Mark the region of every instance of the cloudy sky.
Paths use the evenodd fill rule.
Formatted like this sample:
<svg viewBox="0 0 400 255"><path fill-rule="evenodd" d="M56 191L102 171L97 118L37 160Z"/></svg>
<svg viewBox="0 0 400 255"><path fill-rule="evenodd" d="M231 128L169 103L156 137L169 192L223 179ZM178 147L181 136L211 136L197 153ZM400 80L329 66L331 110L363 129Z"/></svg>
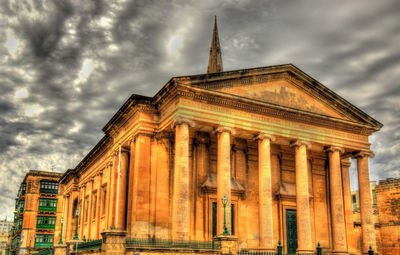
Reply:
<svg viewBox="0 0 400 255"><path fill-rule="evenodd" d="M0 218L11 216L18 187L28 168L62 172L74 167L102 136L101 129L132 93L152 96L173 76L203 73L206 71L213 23L213 15L217 15L225 70L292 63L385 125L382 130L371 137L372 147L377 156L370 163L371 179L383 179L389 177L400 177L400 120L400 0L286 1L205 0L181 1L84 1L0 0ZM352 187L356 187L356 174L352 166Z"/></svg>

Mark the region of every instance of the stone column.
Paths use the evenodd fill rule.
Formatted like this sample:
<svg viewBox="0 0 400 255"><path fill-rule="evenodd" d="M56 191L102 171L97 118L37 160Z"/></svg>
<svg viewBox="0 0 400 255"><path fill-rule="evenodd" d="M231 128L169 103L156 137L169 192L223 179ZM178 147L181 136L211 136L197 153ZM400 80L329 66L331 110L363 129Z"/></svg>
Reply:
<svg viewBox="0 0 400 255"><path fill-rule="evenodd" d="M63 196L63 200L64 210L62 216L64 218L63 233L61 233L63 240L66 241L69 239L68 234L69 230L70 216L71 218L70 209L70 194L67 194Z"/></svg>
<svg viewBox="0 0 400 255"><path fill-rule="evenodd" d="M87 224L88 228L87 232L86 239L92 239L91 234L91 229L92 225L91 225L93 217L92 210L93 212L93 191L94 179L93 177L88 181L90 182L89 197L88 195L89 201L89 207L87 208L88 212L88 216L87 219L88 223Z"/></svg>
<svg viewBox="0 0 400 255"><path fill-rule="evenodd" d="M221 234L223 231L224 211L223 206L221 201L224 196L226 196L228 200L226 208L226 224L229 233L231 229L230 219L231 220L231 181L231 166L230 153L231 149L230 138L232 131L232 129L223 126L219 126L216 130L218 142L217 159L217 235Z"/></svg>
<svg viewBox="0 0 400 255"><path fill-rule="evenodd" d="M151 147L150 148L151 138L149 134L141 133L136 135L134 144L135 148L135 155L133 165L134 163L133 183L129 185L133 185L132 195L131 220L131 230L130 235L139 238L149 238L150 218L150 187Z"/></svg>
<svg viewBox="0 0 400 255"><path fill-rule="evenodd" d="M85 219L87 207L86 204L86 189L87 185L86 183L82 185L81 190L82 190L81 205L79 211L79 219L80 219L78 223L78 232L79 233L78 235L80 239L83 239L85 222L86 219ZM78 203L79 205L79 200Z"/></svg>
<svg viewBox="0 0 400 255"><path fill-rule="evenodd" d="M98 182L97 195L97 199L96 218L96 234L95 239L99 239L100 237L101 219L102 198L101 200L102 193L103 175L103 170L100 170L98 174Z"/></svg>
<svg viewBox="0 0 400 255"><path fill-rule="evenodd" d="M190 122L181 118L177 118L174 123L175 129L175 156L174 163L173 186L172 222L172 238L179 240L189 240L189 128Z"/></svg>
<svg viewBox="0 0 400 255"><path fill-rule="evenodd" d="M347 254L347 246L346 233L343 201L342 184L342 180L340 164L340 153L345 152L342 148L330 146L324 150L328 153L329 161L329 168L330 190L331 216L332 222L333 244L333 253L338 254Z"/></svg>
<svg viewBox="0 0 400 255"><path fill-rule="evenodd" d="M357 158L358 178L359 191L360 203L360 210L362 242L362 254L368 254L368 249L370 244L375 253L377 251L376 246L375 232L373 216L372 203L370 188L369 170L368 163L368 157L372 157L375 155L371 152L363 151L358 153L353 157Z"/></svg>
<svg viewBox="0 0 400 255"><path fill-rule="evenodd" d="M125 219L126 212L127 184L128 178L129 156L129 151L123 148L121 148L121 154L120 173L118 177L116 178L119 178L119 191L118 212L118 216L117 214L118 220L117 229L122 230L126 230L126 217Z"/></svg>
<svg viewBox="0 0 400 255"><path fill-rule="evenodd" d="M291 143L291 147L295 147L295 157L296 179L296 196L297 218L297 224L298 246L297 253L312 253L313 251L311 236L311 227L309 199L309 192L307 160L307 148L310 148L310 144L302 141L297 140L297 141Z"/></svg>
<svg viewBox="0 0 400 255"><path fill-rule="evenodd" d="M345 219L346 229L347 245L349 253L355 253L354 241L353 234L353 216L352 207L351 194L350 183L349 168L351 164L348 158L341 160L342 172L343 194L344 207Z"/></svg>
<svg viewBox="0 0 400 255"><path fill-rule="evenodd" d="M270 135L262 134L257 136L258 144L258 161L259 183L259 222L260 248L265 249L271 250L271 251L275 250L273 239L273 216L272 205L271 166L271 142L275 141L275 137Z"/></svg>

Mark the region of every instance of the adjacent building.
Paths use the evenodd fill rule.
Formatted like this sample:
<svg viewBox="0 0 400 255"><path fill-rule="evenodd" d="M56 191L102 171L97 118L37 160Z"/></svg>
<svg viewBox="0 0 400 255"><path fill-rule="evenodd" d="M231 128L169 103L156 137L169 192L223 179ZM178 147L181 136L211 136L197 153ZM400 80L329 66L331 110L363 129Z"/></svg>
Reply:
<svg viewBox="0 0 400 255"><path fill-rule="evenodd" d="M16 199L14 223L10 233L10 247L8 247L9 254L25 254L46 249L51 249L55 240L59 238L59 229L62 209L62 205L59 201L58 190L58 182L62 174L53 172L30 170L26 175L22 182Z"/></svg>
<svg viewBox="0 0 400 255"><path fill-rule="evenodd" d="M375 187L377 204L379 222L380 232L381 246L382 254L389 255L395 255L400 254L400 179L389 178L389 179L379 181L379 184Z"/></svg>
<svg viewBox="0 0 400 255"><path fill-rule="evenodd" d="M369 136L383 127L380 123L293 65L289 64L230 71L223 71L217 27L215 22L207 74L173 77L154 97L132 95L103 128L104 136L76 167L67 171L60 179L60 191L62 195L64 224L62 235L64 241L73 240L76 232L79 239L99 239L103 230L114 228L127 231L130 239L209 240L224 232L237 236L240 249L253 249L273 250L281 239L285 252L312 253L319 242L324 250L342 254L358 254L367 252L369 245L376 251L372 201L370 190L368 159L373 157L370 147ZM350 158L356 158L360 191L361 233L362 242L359 247L353 230L353 218L349 174Z"/></svg>
<svg viewBox="0 0 400 255"><path fill-rule="evenodd" d="M8 221L6 217L5 219L1 220L0 221L0 255L5 255L6 249L7 244L8 240L9 233L13 225L13 223L12 221Z"/></svg>

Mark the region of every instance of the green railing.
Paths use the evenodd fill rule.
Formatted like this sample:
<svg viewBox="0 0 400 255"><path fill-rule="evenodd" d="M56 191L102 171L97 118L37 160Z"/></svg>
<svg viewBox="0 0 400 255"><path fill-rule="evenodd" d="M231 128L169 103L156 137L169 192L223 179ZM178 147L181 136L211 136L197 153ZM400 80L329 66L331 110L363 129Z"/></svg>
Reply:
<svg viewBox="0 0 400 255"><path fill-rule="evenodd" d="M52 249L42 249L44 250L40 250L34 255L51 255L52 253Z"/></svg>
<svg viewBox="0 0 400 255"><path fill-rule="evenodd" d="M126 242L126 246L132 248L178 248L197 249L201 249L218 250L219 248L219 244L215 242L211 241L180 241L174 240L154 239L127 239Z"/></svg>
<svg viewBox="0 0 400 255"><path fill-rule="evenodd" d="M40 193L54 194L58 194L58 189L52 189L40 188Z"/></svg>
<svg viewBox="0 0 400 255"><path fill-rule="evenodd" d="M53 244L53 242L35 242L35 248L52 248Z"/></svg>
<svg viewBox="0 0 400 255"><path fill-rule="evenodd" d="M36 227L38 229L55 229L55 225L53 224L37 224Z"/></svg>
<svg viewBox="0 0 400 255"><path fill-rule="evenodd" d="M101 249L102 243L102 239L97 239L99 240L91 240L81 243L80 242L77 246L78 251L87 250Z"/></svg>

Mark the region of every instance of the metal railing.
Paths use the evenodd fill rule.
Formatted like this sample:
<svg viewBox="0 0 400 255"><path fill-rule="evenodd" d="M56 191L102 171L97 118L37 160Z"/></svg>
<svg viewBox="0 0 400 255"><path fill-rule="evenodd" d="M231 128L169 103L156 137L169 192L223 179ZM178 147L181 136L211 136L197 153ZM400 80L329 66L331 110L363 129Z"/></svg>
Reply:
<svg viewBox="0 0 400 255"><path fill-rule="evenodd" d="M78 244L77 246L77 250L79 251L88 250L101 249L102 245L102 239L98 239L96 240L91 240L84 242Z"/></svg>
<svg viewBox="0 0 400 255"><path fill-rule="evenodd" d="M133 248L172 248L195 249L199 249L218 250L219 248L219 244L215 242L211 241L181 241L175 240L155 239L127 239L126 242L126 247Z"/></svg>
<svg viewBox="0 0 400 255"><path fill-rule="evenodd" d="M329 251L325 252L323 252L319 242L317 247L315 251L311 252L303 253L295 253L297 252L291 253L284 253L283 251L283 247L281 246L281 242L279 241L277 246L276 251L267 251L252 249L239 251L236 255L334 255L334 253ZM371 246L369 246L368 255L374 255L374 251L372 250Z"/></svg>

